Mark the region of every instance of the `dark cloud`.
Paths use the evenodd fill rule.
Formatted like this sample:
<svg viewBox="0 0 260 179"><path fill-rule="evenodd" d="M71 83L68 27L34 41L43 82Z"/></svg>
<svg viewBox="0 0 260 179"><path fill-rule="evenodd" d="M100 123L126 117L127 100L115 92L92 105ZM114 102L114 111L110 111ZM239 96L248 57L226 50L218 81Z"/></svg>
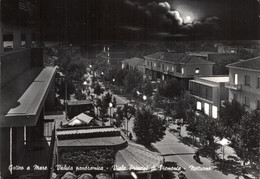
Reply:
<svg viewBox="0 0 260 179"><path fill-rule="evenodd" d="M142 5L137 2L132 1L128 0L122 1L127 8L127 10L131 11L131 16L137 14L143 16L138 18L142 19L146 19L146 21L136 21L132 22L126 21L135 26L139 26L143 28L148 28L152 29L152 33L156 33L157 30L160 34L162 30L163 31L168 34L168 33L175 34L182 34L184 33L194 35L204 35L217 33L222 30L219 25L219 17L210 17L202 21L198 21L200 20L195 21L191 24L185 24L184 21L179 12L167 2L152 2ZM129 27L128 30L132 30ZM135 28L132 29L135 30ZM123 19L126 20L128 19Z"/></svg>

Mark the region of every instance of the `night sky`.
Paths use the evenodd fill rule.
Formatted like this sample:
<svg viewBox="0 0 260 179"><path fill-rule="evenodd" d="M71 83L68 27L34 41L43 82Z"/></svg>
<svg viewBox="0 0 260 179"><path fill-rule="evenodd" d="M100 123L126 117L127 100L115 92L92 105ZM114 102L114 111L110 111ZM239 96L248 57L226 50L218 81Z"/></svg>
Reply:
<svg viewBox="0 0 260 179"><path fill-rule="evenodd" d="M255 40L260 38L260 9L258 0L174 0L170 1L134 0L46 0L41 2L42 31L45 38L56 38L74 41L81 40L85 41L100 40L126 40L167 39L188 39L241 40Z"/></svg>

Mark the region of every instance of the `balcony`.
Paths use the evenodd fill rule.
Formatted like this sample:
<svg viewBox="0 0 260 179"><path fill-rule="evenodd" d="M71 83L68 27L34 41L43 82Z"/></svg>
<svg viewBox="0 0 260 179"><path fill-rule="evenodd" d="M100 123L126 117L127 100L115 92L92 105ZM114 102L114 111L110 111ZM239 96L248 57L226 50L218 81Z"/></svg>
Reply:
<svg viewBox="0 0 260 179"><path fill-rule="evenodd" d="M242 89L242 85L240 84L229 83L225 83L225 86L226 88L234 90L239 91Z"/></svg>

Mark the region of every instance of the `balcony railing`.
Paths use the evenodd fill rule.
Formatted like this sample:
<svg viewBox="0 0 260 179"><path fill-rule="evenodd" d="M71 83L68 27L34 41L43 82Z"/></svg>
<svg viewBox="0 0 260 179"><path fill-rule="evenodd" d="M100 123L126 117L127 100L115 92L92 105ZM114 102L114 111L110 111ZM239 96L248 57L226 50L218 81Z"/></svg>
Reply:
<svg viewBox="0 0 260 179"><path fill-rule="evenodd" d="M241 90L242 89L242 85L240 84L229 83L225 83L225 87L233 90Z"/></svg>
<svg viewBox="0 0 260 179"><path fill-rule="evenodd" d="M208 95L207 95L193 91L190 91L190 95L192 95L206 100L211 101L213 100L212 96Z"/></svg>

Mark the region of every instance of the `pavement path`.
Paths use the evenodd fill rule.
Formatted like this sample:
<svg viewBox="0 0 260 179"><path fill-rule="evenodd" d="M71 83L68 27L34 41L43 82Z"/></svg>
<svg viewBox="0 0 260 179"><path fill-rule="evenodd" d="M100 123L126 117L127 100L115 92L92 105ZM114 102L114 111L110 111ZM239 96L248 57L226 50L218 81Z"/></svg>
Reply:
<svg viewBox="0 0 260 179"><path fill-rule="evenodd" d="M181 143L177 136L171 133L167 129L165 137L159 142L153 144L153 145L162 155L166 155L168 156L165 156L165 161L172 161L177 162L178 165L186 169L185 174L187 178L198 179L234 179L235 177L234 175L228 174L230 175L225 175L214 169L216 168L209 159L201 157L200 158L202 163L201 164L197 162L193 159L193 156L196 150L193 148L185 144ZM168 155L169 154L173 154L172 155Z"/></svg>

